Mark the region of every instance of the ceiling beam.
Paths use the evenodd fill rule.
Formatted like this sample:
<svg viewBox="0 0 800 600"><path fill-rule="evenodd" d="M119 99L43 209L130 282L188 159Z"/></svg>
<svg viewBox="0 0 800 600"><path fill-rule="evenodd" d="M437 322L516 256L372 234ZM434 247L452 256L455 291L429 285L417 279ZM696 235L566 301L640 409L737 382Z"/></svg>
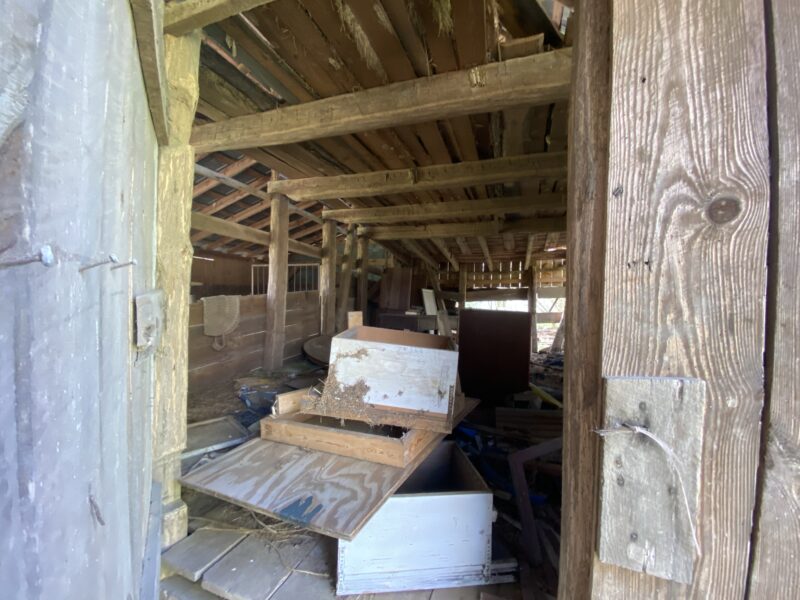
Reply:
<svg viewBox="0 0 800 600"><path fill-rule="evenodd" d="M484 112L496 111L518 105L541 105L569 99L571 64L571 49L558 50L387 85L194 127L191 141L197 152L289 144L336 136Z"/></svg>
<svg viewBox="0 0 800 600"><path fill-rule="evenodd" d="M459 264L443 240L439 238L432 238L431 241L439 250L445 258L451 265L454 271L459 271Z"/></svg>
<svg viewBox="0 0 800 600"><path fill-rule="evenodd" d="M256 244L268 246L270 239L269 232L200 213L192 212L191 219L191 228L226 237L250 242ZM290 239L289 244L289 252L306 256L321 258L321 248Z"/></svg>
<svg viewBox="0 0 800 600"><path fill-rule="evenodd" d="M438 269L438 263L417 241L410 239L402 240L403 245L415 255L419 257L423 262L434 269Z"/></svg>
<svg viewBox="0 0 800 600"><path fill-rule="evenodd" d="M490 221L442 224L376 226L372 225L359 227L359 234L378 240L415 239L447 238L460 236L473 237L484 237L500 235L506 233L529 232L538 233L552 231L564 231L566 227L566 219L562 217L544 217L524 219L513 221Z"/></svg>
<svg viewBox="0 0 800 600"><path fill-rule="evenodd" d="M479 236L478 238L479 244L486 260L486 262L490 270L493 271L494 269L494 264L485 237Z"/></svg>
<svg viewBox="0 0 800 600"><path fill-rule="evenodd" d="M184 0L180 2L174 1L165 5L164 14L164 32L178 36L220 21L237 14L269 3L274 0Z"/></svg>
<svg viewBox="0 0 800 600"><path fill-rule="evenodd" d="M540 210L561 210L565 208L565 195L555 193L529 197L514 197L416 204L382 207L346 209L333 209L323 210L323 218L339 221L344 223L373 224L383 224L432 220L444 220L452 218L471 218L487 216L501 216L509 214L531 215Z"/></svg>
<svg viewBox="0 0 800 600"><path fill-rule="evenodd" d="M478 185L515 182L521 179L533 177L565 177L567 168L565 152L545 152L534 154L429 166L412 169L400 169L326 177L315 177L300 179L286 179L269 182L269 191L284 194L296 200L320 200L336 198L353 198L404 193L412 193L449 188L463 188Z"/></svg>
<svg viewBox="0 0 800 600"><path fill-rule="evenodd" d="M225 166L219 173L227 176L235 176L256 164L255 160L249 157L244 157ZM221 182L211 178L207 178L194 185L193 192L193 198L196 198L211 190Z"/></svg>

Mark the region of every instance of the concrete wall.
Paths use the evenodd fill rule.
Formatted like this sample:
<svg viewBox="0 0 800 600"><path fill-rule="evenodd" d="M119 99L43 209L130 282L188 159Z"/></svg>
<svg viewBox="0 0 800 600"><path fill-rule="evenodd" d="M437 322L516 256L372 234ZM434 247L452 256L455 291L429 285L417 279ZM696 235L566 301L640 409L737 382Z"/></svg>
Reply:
<svg viewBox="0 0 800 600"><path fill-rule="evenodd" d="M0 264L1 311L0 316L0 584L2 598L138 598L151 478L152 359L137 358L132 344L134 296L154 288L154 246L157 149L144 92L128 1L93 2L64 0L0 0ZM52 246L56 264L7 265L37 252L44 243ZM112 252L123 262L135 257L138 266L111 270L107 264L80 273L79 268L106 258Z"/></svg>

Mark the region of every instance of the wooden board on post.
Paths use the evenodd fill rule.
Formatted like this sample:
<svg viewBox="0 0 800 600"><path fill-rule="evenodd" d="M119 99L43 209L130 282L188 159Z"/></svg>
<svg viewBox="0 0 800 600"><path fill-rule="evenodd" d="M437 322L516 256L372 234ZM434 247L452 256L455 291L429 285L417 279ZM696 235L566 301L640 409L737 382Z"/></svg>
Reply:
<svg viewBox="0 0 800 600"><path fill-rule="evenodd" d="M601 561L681 583L691 583L695 555L698 551L696 537L700 499L704 423L706 408L706 386L703 380L672 377L612 377L605 380L605 397L606 413L604 429L598 432L603 436L598 554Z"/></svg>
<svg viewBox="0 0 800 600"><path fill-rule="evenodd" d="M283 363L283 350L285 342L286 299L288 280L288 215L288 198L277 193L272 199L272 205L270 215L270 230L268 284L266 299L266 325L264 359L264 368L268 373L280 369Z"/></svg>
<svg viewBox="0 0 800 600"><path fill-rule="evenodd" d="M322 254L319 278L320 307L321 311L321 335L332 336L336 333L336 265L337 259L336 236L336 225L334 221L327 220L323 223L322 236Z"/></svg>

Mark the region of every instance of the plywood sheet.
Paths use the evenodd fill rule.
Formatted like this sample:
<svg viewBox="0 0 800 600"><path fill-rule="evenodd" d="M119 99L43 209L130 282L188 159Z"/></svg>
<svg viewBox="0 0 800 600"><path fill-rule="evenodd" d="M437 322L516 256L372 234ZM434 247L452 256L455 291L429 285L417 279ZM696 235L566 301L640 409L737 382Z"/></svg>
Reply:
<svg viewBox="0 0 800 600"><path fill-rule="evenodd" d="M409 476L420 462L425 459L445 436L439 433L428 447L419 452L416 460L404 468L394 467L260 439L253 440L190 473L181 479L183 485L264 514L295 523L328 536L349 540L353 538L369 518ZM468 399L456 419L462 418L477 405L477 401Z"/></svg>

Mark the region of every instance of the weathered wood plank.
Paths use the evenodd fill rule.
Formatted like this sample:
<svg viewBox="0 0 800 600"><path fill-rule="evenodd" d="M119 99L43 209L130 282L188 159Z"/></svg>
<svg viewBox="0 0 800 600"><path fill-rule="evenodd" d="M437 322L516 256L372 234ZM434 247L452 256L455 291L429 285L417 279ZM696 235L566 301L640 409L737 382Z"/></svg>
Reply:
<svg viewBox="0 0 800 600"><path fill-rule="evenodd" d="M516 221L488 221L461 223L443 224L397 225L386 226L374 225L363 226L358 228L359 235L366 236L374 240L404 240L442 238L461 236L468 237L490 237L505 233L524 232L537 232L566 231L566 219L562 217L541 217L524 219Z"/></svg>
<svg viewBox="0 0 800 600"><path fill-rule="evenodd" d="M602 370L604 377L629 375L698 377L707 381L709 404L704 438L702 504L699 537L703 555L695 564L693 585L686 586L595 561L592 594L600 599L680 596L742 598L747 577L763 392L764 327L769 199L769 160L767 126L763 5L739 0L717 0L700 4L690 1L650 3L645 11L634 0L614 0L611 12L613 24L607 230L603 311ZM579 426L590 429L594 413L589 410ZM580 458L592 462L592 454Z"/></svg>
<svg viewBox="0 0 800 600"><path fill-rule="evenodd" d="M334 336L336 329L336 264L337 260L336 233L336 222L327 220L323 224L322 253L319 275L319 289L321 313L321 325L320 330L323 335Z"/></svg>
<svg viewBox="0 0 800 600"><path fill-rule="evenodd" d="M317 450L391 466L405 467L415 459L417 453L424 449L437 434L433 432L422 430L409 430L399 435L373 428L365 423L356 421L347 421L342 424L341 420L307 414L291 414L281 418L269 417L261 420L261 439L289 444L313 450Z"/></svg>
<svg viewBox="0 0 800 600"><path fill-rule="evenodd" d="M445 436L439 433L433 443L418 453L416 460L403 469L259 439L253 440L184 476L180 481L186 486L264 514L295 523L328 536L351 540L370 517L432 451ZM476 401L467 400L453 422L458 422L476 406Z"/></svg>
<svg viewBox="0 0 800 600"><path fill-rule="evenodd" d="M527 197L510 197L481 200L473 200L367 208L323 210L323 217L346 223L371 224L387 224L392 223L448 219L453 217L462 218L494 216L509 214L530 215L542 210L562 210L566 207L564 194L543 194L539 196Z"/></svg>
<svg viewBox="0 0 800 600"><path fill-rule="evenodd" d="M769 265L766 368L767 402L762 445L765 449L761 467L760 494L756 518L749 591L749 598L792 598L800 588L800 571L795 567L800 551L800 405L800 367L796 361L800 351L800 289L797 284L800 277L800 117L796 101L800 95L800 72L797 61L800 50L800 5L790 0L772 0L767 3L767 31L771 62L768 73L770 98L772 159L771 242Z"/></svg>
<svg viewBox="0 0 800 600"><path fill-rule="evenodd" d="M546 104L568 98L571 61L571 49L564 49L414 80L397 83L209 124L196 127L191 141L199 152L280 145L409 124L424 123L441 118L500 110L507 107L525 104Z"/></svg>
<svg viewBox="0 0 800 600"><path fill-rule="evenodd" d="M246 534L236 530L204 529L199 529L167 550L162 557L162 562L170 569L191 582L197 582L202 576L204 572L226 554L237 544L246 537Z"/></svg>
<svg viewBox="0 0 800 600"><path fill-rule="evenodd" d="M613 377L605 380L605 399L606 413L604 425L601 476L600 525L598 551L600 561L683 583L691 583L694 559L698 549L696 535L700 495L703 434L706 405L705 381L672 377ZM630 428L639 426L643 434Z"/></svg>
<svg viewBox="0 0 800 600"><path fill-rule="evenodd" d="M169 145L167 74L166 76L164 39L162 31L164 18L164 3L160 0L130 0L143 78L155 134L160 146Z"/></svg>
<svg viewBox="0 0 800 600"><path fill-rule="evenodd" d="M527 177L560 177L566 174L566 152L554 152L462 162L454 164L442 164L412 169L400 169L324 177L315 177L274 181L269 184L269 191L283 193L297 200L322 200L334 198L352 198L453 188L459 188L492 183L511 183Z"/></svg>
<svg viewBox="0 0 800 600"><path fill-rule="evenodd" d="M192 31L223 20L237 14L271 2L274 0L176 0L166 5L164 20L164 32L174 35L183 35Z"/></svg>
<svg viewBox="0 0 800 600"><path fill-rule="evenodd" d="M288 280L289 233L288 228L288 198L277 193L272 199L270 218L271 239L269 245L269 259L268 282L266 300L266 330L264 352L264 369L268 372L277 371L283 364L283 349L286 339L286 300Z"/></svg>

